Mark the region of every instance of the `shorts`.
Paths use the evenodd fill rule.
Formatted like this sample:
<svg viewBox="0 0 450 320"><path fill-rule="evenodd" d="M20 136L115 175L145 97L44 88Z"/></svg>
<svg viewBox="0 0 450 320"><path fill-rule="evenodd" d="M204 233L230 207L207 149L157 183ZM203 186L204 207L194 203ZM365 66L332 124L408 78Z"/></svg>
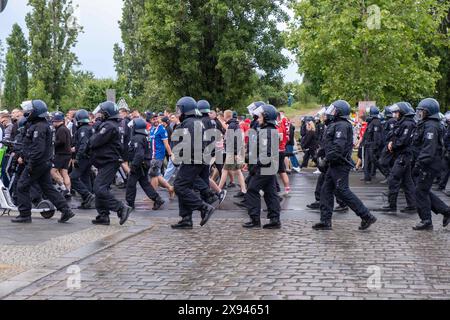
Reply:
<svg viewBox="0 0 450 320"><path fill-rule="evenodd" d="M279 168L278 172L279 174L284 173L286 173L285 158L285 152L283 151L279 151Z"/></svg>
<svg viewBox="0 0 450 320"><path fill-rule="evenodd" d="M235 155L227 155L225 161L225 163L223 169L229 171L235 171L240 170L243 168L243 164L238 162Z"/></svg>
<svg viewBox="0 0 450 320"><path fill-rule="evenodd" d="M53 168L61 170L62 169L68 170L70 165L71 159L72 161L72 156L70 155L55 155L53 162Z"/></svg>
<svg viewBox="0 0 450 320"><path fill-rule="evenodd" d="M151 162L149 172L150 177L153 178L158 177L162 175L161 168L162 170L163 160L159 160L153 159Z"/></svg>

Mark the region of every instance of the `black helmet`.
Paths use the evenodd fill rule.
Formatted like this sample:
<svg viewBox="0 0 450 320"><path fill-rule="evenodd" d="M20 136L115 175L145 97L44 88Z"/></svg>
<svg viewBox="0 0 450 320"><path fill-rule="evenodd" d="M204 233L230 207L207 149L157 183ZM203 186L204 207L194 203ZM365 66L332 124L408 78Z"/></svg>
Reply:
<svg viewBox="0 0 450 320"><path fill-rule="evenodd" d="M277 123L278 112L277 109L272 105L266 104L261 107L261 115L266 123L275 125L276 127Z"/></svg>
<svg viewBox="0 0 450 320"><path fill-rule="evenodd" d="M58 112L53 113L52 116L52 122L64 122L65 118L64 113L58 111Z"/></svg>
<svg viewBox="0 0 450 320"><path fill-rule="evenodd" d="M22 103L22 108L24 111L24 115L30 123L36 119L49 117L48 116L48 108L45 102L41 100L33 100L31 101L27 101Z"/></svg>
<svg viewBox="0 0 450 320"><path fill-rule="evenodd" d="M258 102L254 102L247 107L247 109L250 115L257 116L258 116L255 112L257 109L265 105L266 103L262 101L256 101Z"/></svg>
<svg viewBox="0 0 450 320"><path fill-rule="evenodd" d="M146 111L145 114L146 118L145 118L147 122L150 122L153 117L155 113L150 111Z"/></svg>
<svg viewBox="0 0 450 320"><path fill-rule="evenodd" d="M380 113L380 111L378 107L374 106L371 106L366 109L366 113L370 116L368 117L374 118L378 117Z"/></svg>
<svg viewBox="0 0 450 320"><path fill-rule="evenodd" d="M401 117L406 116L414 116L415 114L414 110L410 104L406 102L398 102L390 107L392 113L396 113L397 112L399 113Z"/></svg>
<svg viewBox="0 0 450 320"><path fill-rule="evenodd" d="M199 110L202 114L207 114L211 112L211 108L210 103L206 100L200 100L199 102L198 100L197 106Z"/></svg>
<svg viewBox="0 0 450 320"><path fill-rule="evenodd" d="M88 111L82 109L78 111L77 111L75 115L75 119L77 123L78 124L89 123L90 121L90 117Z"/></svg>
<svg viewBox="0 0 450 320"><path fill-rule="evenodd" d="M417 108L418 111L422 111L422 120L427 118L434 119L440 119L439 115L440 111L440 106L438 101L432 98L428 98L423 100L419 103L419 104Z"/></svg>
<svg viewBox="0 0 450 320"><path fill-rule="evenodd" d="M140 118L138 118L133 120L133 128L135 133L140 133L146 135L148 134L147 129L147 123L144 119Z"/></svg>
<svg viewBox="0 0 450 320"><path fill-rule="evenodd" d="M343 100L337 100L330 105L327 110L326 113L327 116L332 116L337 117L348 120L350 116L351 109L350 105L347 101Z"/></svg>
<svg viewBox="0 0 450 320"><path fill-rule="evenodd" d="M185 115L183 116L201 115L199 111L197 106L197 102L191 97L183 97L178 101L176 105L177 109L177 114L181 116Z"/></svg>
<svg viewBox="0 0 450 320"><path fill-rule="evenodd" d="M94 114L100 113L99 112L103 114L105 120L112 119L118 119L119 117L119 110L118 106L114 103L110 101L106 101L102 103L94 110Z"/></svg>
<svg viewBox="0 0 450 320"><path fill-rule="evenodd" d="M387 119L393 118L393 116L391 106L386 106L384 109L384 117Z"/></svg>

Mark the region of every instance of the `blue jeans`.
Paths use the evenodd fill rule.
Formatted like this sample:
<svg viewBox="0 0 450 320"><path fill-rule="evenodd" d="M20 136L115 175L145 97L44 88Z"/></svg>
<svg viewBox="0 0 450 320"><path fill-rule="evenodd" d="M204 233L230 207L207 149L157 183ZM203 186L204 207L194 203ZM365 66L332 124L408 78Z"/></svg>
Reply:
<svg viewBox="0 0 450 320"><path fill-rule="evenodd" d="M294 146L292 145L287 145L286 147L286 151L287 153L291 153L294 155L290 156L290 160L292 165L294 168L298 168L299 167L299 163L297 158L296 155L293 154L294 152Z"/></svg>

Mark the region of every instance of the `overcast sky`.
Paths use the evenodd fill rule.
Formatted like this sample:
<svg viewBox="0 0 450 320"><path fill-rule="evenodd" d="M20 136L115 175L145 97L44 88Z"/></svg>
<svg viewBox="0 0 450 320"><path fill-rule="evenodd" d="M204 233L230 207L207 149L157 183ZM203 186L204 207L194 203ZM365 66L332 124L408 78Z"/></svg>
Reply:
<svg viewBox="0 0 450 320"><path fill-rule="evenodd" d="M73 0L74 4L79 4L79 9L77 15L80 17L81 23L84 29L84 33L80 34L75 51L82 65L80 69L92 71L98 78L115 78L116 75L114 67L113 56L113 47L114 43L121 42L120 30L118 25L121 15L123 0ZM30 9L27 5L28 0L9 0L6 9L0 16L0 38L4 44L5 40L9 34L14 23L18 23L26 34L25 15ZM292 64L285 72L285 81L293 81L301 78L297 73L297 64Z"/></svg>

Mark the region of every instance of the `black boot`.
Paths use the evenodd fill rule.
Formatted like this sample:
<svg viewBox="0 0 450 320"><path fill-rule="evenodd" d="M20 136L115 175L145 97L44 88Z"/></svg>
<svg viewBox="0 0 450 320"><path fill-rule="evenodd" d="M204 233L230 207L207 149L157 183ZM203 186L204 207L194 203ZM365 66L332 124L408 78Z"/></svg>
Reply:
<svg viewBox="0 0 450 320"><path fill-rule="evenodd" d="M261 222L259 217L251 217L251 221L244 224L243 227L249 229L257 228L261 228Z"/></svg>
<svg viewBox="0 0 450 320"><path fill-rule="evenodd" d="M448 226L450 222L450 212L446 214L445 213L443 220L443 226L444 228Z"/></svg>
<svg viewBox="0 0 450 320"><path fill-rule="evenodd" d="M332 230L332 226L331 222L322 222L315 224L312 228L315 230Z"/></svg>
<svg viewBox="0 0 450 320"><path fill-rule="evenodd" d="M122 206L117 212L118 217L120 218L120 222L118 223L121 225L125 224L125 223L128 219L130 214L133 209L130 207L124 204L122 204Z"/></svg>
<svg viewBox="0 0 450 320"><path fill-rule="evenodd" d="M343 213L348 211L349 210L348 206L344 205L345 206L339 205L338 207L334 209L334 212L339 213Z"/></svg>
<svg viewBox="0 0 450 320"><path fill-rule="evenodd" d="M397 207L391 205L388 205L384 206L379 209L378 209L374 211L395 213L397 212Z"/></svg>
<svg viewBox="0 0 450 320"><path fill-rule="evenodd" d="M30 214L30 216L23 216L19 215L19 216L11 220L12 223L19 223L23 224L28 223L32 223L32 219Z"/></svg>
<svg viewBox="0 0 450 320"><path fill-rule="evenodd" d="M186 216L188 217L184 217L181 221L176 224L171 226L172 229L193 229L193 225L192 218L191 216Z"/></svg>
<svg viewBox="0 0 450 320"><path fill-rule="evenodd" d="M109 226L110 224L110 219L108 215L98 215L95 220L92 220L92 223L95 225L100 225Z"/></svg>
<svg viewBox="0 0 450 320"><path fill-rule="evenodd" d="M274 218L270 220L270 223L263 226L263 229L280 229L281 227L281 223L279 218Z"/></svg>
<svg viewBox="0 0 450 320"><path fill-rule="evenodd" d="M160 197L156 199L153 206L153 208L151 209L155 211L160 209L163 204L164 206L165 201L161 198Z"/></svg>
<svg viewBox="0 0 450 320"><path fill-rule="evenodd" d="M215 208L208 204L204 204L202 208L201 209L201 214L202 220L200 224L200 226L204 226L207 223L214 212L215 210Z"/></svg>
<svg viewBox="0 0 450 320"><path fill-rule="evenodd" d="M377 221L377 218L374 216L370 214L366 217L367 218L362 219L361 226L359 228L360 231L366 230L373 224Z"/></svg>
<svg viewBox="0 0 450 320"><path fill-rule="evenodd" d="M406 207L403 209L399 211L402 213L414 214L417 213L417 208L415 207Z"/></svg>
<svg viewBox="0 0 450 320"><path fill-rule="evenodd" d="M65 223L69 221L69 220L75 216L75 215L71 209L70 208L66 208L62 210L61 209L62 214L60 220L57 221L60 223Z"/></svg>
<svg viewBox="0 0 450 320"><path fill-rule="evenodd" d="M233 202L234 204L240 208L247 210L248 209L246 204L245 201L245 200L241 202Z"/></svg>
<svg viewBox="0 0 450 320"><path fill-rule="evenodd" d="M426 220L428 221L422 221L414 227L413 226L413 230L417 231L432 230L433 230L433 225L431 220Z"/></svg>
<svg viewBox="0 0 450 320"><path fill-rule="evenodd" d="M311 204L307 205L307 208L314 210L320 209L320 202L317 201Z"/></svg>

